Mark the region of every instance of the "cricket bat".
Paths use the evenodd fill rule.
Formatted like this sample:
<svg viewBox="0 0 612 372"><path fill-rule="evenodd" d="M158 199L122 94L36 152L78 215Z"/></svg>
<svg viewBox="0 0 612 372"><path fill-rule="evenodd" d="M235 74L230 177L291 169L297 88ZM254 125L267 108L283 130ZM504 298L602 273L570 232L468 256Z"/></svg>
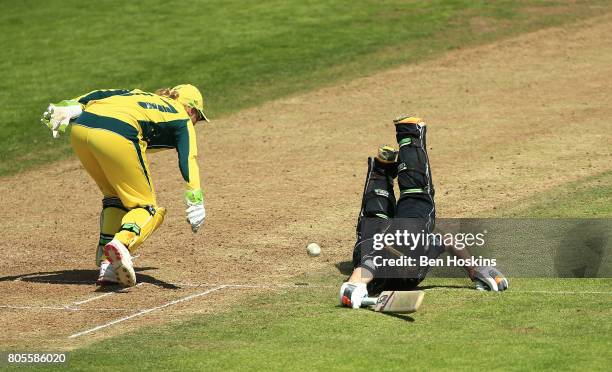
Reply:
<svg viewBox="0 0 612 372"><path fill-rule="evenodd" d="M367 306L371 309L377 312L394 313L412 313L417 311L421 304L424 297L425 291L382 291L378 297L367 297L362 300L362 306Z"/></svg>

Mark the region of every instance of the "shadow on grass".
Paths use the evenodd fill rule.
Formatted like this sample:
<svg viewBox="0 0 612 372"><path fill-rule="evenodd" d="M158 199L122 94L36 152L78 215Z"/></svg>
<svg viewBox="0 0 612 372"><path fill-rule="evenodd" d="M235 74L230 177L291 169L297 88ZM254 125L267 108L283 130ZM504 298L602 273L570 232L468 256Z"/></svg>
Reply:
<svg viewBox="0 0 612 372"><path fill-rule="evenodd" d="M344 275L350 275L353 271L353 266L352 261L343 261L335 263L335 266L340 273Z"/></svg>
<svg viewBox="0 0 612 372"><path fill-rule="evenodd" d="M415 322L415 319L410 316L405 314L393 313L383 313L381 312L380 314L391 317L395 318L400 319L407 322Z"/></svg>
<svg viewBox="0 0 612 372"><path fill-rule="evenodd" d="M424 290L440 288L453 289L472 289L476 290L474 286L466 285L430 285L420 286L420 285L414 290Z"/></svg>
<svg viewBox="0 0 612 372"><path fill-rule="evenodd" d="M71 270L63 270L47 272L36 272L11 276L0 277L0 282L11 281L20 281L38 283L44 283L68 285L93 285L98 275L98 270L78 269ZM155 270L155 267L142 267L134 269L137 273L137 281L141 283L146 283L158 286L167 289L180 289L180 287L170 283L165 282L147 274L139 273L148 270ZM118 286L109 286L111 288Z"/></svg>
<svg viewBox="0 0 612 372"><path fill-rule="evenodd" d="M399 319L404 321L411 322L415 322L414 318L406 314L395 313L385 312L378 312L379 314ZM354 309L350 309L344 306L338 305L335 306L335 308L344 311L354 311ZM363 308L360 310L368 310L367 308ZM375 312L373 309L369 309L370 311Z"/></svg>

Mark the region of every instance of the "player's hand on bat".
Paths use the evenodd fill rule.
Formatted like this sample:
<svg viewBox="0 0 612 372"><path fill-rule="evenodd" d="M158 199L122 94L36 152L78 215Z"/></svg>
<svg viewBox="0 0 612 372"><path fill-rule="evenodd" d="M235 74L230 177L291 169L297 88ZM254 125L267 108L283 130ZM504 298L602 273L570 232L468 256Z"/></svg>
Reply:
<svg viewBox="0 0 612 372"><path fill-rule="evenodd" d="M82 110L81 106L77 101L71 100L65 100L55 104L50 104L47 109L43 114L40 121L51 130L54 138L59 138L60 133L64 133L71 120L76 118L81 114Z"/></svg>
<svg viewBox="0 0 612 372"><path fill-rule="evenodd" d="M340 305L350 307L357 310L361 306L363 299L367 297L368 295L367 287L365 283L352 283L346 282L341 285L339 296Z"/></svg>
<svg viewBox="0 0 612 372"><path fill-rule="evenodd" d="M475 284L477 290L502 291L508 289L509 285L508 279L498 270L496 268L489 266L476 266L469 270L469 275L472 280Z"/></svg>
<svg viewBox="0 0 612 372"><path fill-rule="evenodd" d="M202 190L190 190L185 193L185 198L187 205L186 213L187 217L187 221L191 226L192 230L195 234L203 224L206 216L205 210Z"/></svg>

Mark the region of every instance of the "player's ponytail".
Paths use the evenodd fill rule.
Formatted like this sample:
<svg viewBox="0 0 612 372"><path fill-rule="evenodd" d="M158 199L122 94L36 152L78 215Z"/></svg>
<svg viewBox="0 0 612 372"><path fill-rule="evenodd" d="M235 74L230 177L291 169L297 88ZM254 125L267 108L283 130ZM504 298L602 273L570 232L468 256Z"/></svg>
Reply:
<svg viewBox="0 0 612 372"><path fill-rule="evenodd" d="M162 88L155 91L155 94L160 96L167 97L173 99L177 99L179 96L179 92L170 88Z"/></svg>

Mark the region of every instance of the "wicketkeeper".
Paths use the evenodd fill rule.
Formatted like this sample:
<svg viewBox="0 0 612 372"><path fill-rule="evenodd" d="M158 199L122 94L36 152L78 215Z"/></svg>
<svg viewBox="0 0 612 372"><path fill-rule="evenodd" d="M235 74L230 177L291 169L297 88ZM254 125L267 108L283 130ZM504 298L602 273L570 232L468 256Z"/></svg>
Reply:
<svg viewBox="0 0 612 372"><path fill-rule="evenodd" d="M392 246L375 249L374 238L376 234L405 230L416 233L421 232L426 234L434 231L435 223L435 211L434 192L426 144L426 126L422 119L417 117L400 117L394 121L399 152L389 146L380 146L377 157L368 159L368 168L359 217L357 224L357 239L353 254L353 272L346 282L341 285L339 297L342 305L354 308L359 308L363 299L369 295L375 295L386 290L407 291L415 289L425 277L430 267L426 265L400 268L380 265L382 258L396 258L403 255L414 258L418 263L419 257L424 256L430 259L435 259L446 250L462 259L471 258L467 249L457 249L452 246L445 246L440 242L430 241L408 250ZM497 269L487 266L469 266L464 268L478 289L502 291L508 288L508 280ZM397 203L393 187L395 177L397 178L400 194Z"/></svg>
<svg viewBox="0 0 612 372"><path fill-rule="evenodd" d="M184 195L187 205L187 219L194 233L202 226L205 218L204 196L200 184L200 177L197 159L197 145L194 126L199 120L208 121L204 111L203 97L198 89L192 85L184 84L150 93L136 89L132 90L115 89L94 91L73 99L50 105L40 120L51 129L55 139L71 124L71 143L84 168L95 181L103 195L100 219L100 233L95 260L100 269L97 283L101 285L114 284L130 287L137 283L132 261L133 252L163 223L165 209L157 205L154 187L146 154L149 149L160 150L173 148L177 151L179 168L186 185Z"/></svg>

